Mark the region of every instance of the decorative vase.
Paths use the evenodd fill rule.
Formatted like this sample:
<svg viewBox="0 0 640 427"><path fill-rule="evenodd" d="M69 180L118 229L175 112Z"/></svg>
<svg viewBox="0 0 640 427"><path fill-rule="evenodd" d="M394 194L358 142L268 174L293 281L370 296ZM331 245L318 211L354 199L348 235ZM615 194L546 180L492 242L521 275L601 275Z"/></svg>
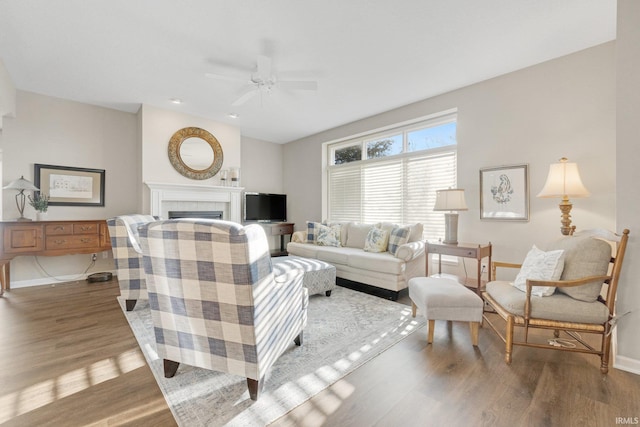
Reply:
<svg viewBox="0 0 640 427"><path fill-rule="evenodd" d="M39 221L45 221L47 218L48 214L49 213L45 212L36 211L36 220Z"/></svg>

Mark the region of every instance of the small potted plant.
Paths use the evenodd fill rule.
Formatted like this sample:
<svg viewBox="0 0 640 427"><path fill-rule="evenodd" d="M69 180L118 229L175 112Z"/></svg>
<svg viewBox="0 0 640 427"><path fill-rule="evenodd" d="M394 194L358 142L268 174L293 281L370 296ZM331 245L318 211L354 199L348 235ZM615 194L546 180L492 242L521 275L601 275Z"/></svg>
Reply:
<svg viewBox="0 0 640 427"><path fill-rule="evenodd" d="M36 210L37 219L39 220L46 215L48 209L49 197L48 195L41 193L34 193L34 196L28 195L29 204Z"/></svg>

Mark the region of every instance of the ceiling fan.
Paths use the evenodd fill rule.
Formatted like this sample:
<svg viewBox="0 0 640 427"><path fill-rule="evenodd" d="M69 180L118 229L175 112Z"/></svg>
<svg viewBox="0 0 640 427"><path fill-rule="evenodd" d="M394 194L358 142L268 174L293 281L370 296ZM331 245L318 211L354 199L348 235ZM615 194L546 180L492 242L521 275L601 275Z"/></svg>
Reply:
<svg viewBox="0 0 640 427"><path fill-rule="evenodd" d="M256 71L251 74L248 81L243 77L228 75L209 73L205 73L206 77L219 80L234 81L244 81L247 85L243 90L240 95L232 104L234 106L241 106L259 93L270 93L275 88L291 90L316 91L318 86L316 81L278 80L272 69L272 59L266 56L260 55L257 58Z"/></svg>

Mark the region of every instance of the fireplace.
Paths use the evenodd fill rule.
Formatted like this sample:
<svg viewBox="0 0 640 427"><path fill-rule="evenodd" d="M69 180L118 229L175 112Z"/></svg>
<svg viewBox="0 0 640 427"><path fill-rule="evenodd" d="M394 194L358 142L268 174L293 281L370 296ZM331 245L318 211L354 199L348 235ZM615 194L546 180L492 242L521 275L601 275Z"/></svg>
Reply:
<svg viewBox="0 0 640 427"><path fill-rule="evenodd" d="M223 219L223 211L168 211L168 219L190 218L211 219Z"/></svg>
<svg viewBox="0 0 640 427"><path fill-rule="evenodd" d="M244 189L240 187L225 187L197 184L147 183L149 190L149 209L151 214L163 218L169 218L169 212L180 211L197 212L198 217L202 218L201 212L222 212L222 219L238 223L242 223L242 193Z"/></svg>

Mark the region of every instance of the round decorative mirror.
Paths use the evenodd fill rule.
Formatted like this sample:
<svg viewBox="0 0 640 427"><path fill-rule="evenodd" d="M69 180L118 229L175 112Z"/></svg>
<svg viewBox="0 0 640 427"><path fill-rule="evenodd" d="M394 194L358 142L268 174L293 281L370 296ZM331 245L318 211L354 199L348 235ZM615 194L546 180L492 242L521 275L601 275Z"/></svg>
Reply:
<svg viewBox="0 0 640 427"><path fill-rule="evenodd" d="M183 176L193 179L201 180L213 177L221 168L223 163L223 151L217 139L210 133L203 129L195 127L188 127L179 130L173 134L169 142L168 149L169 160L174 168Z"/></svg>

